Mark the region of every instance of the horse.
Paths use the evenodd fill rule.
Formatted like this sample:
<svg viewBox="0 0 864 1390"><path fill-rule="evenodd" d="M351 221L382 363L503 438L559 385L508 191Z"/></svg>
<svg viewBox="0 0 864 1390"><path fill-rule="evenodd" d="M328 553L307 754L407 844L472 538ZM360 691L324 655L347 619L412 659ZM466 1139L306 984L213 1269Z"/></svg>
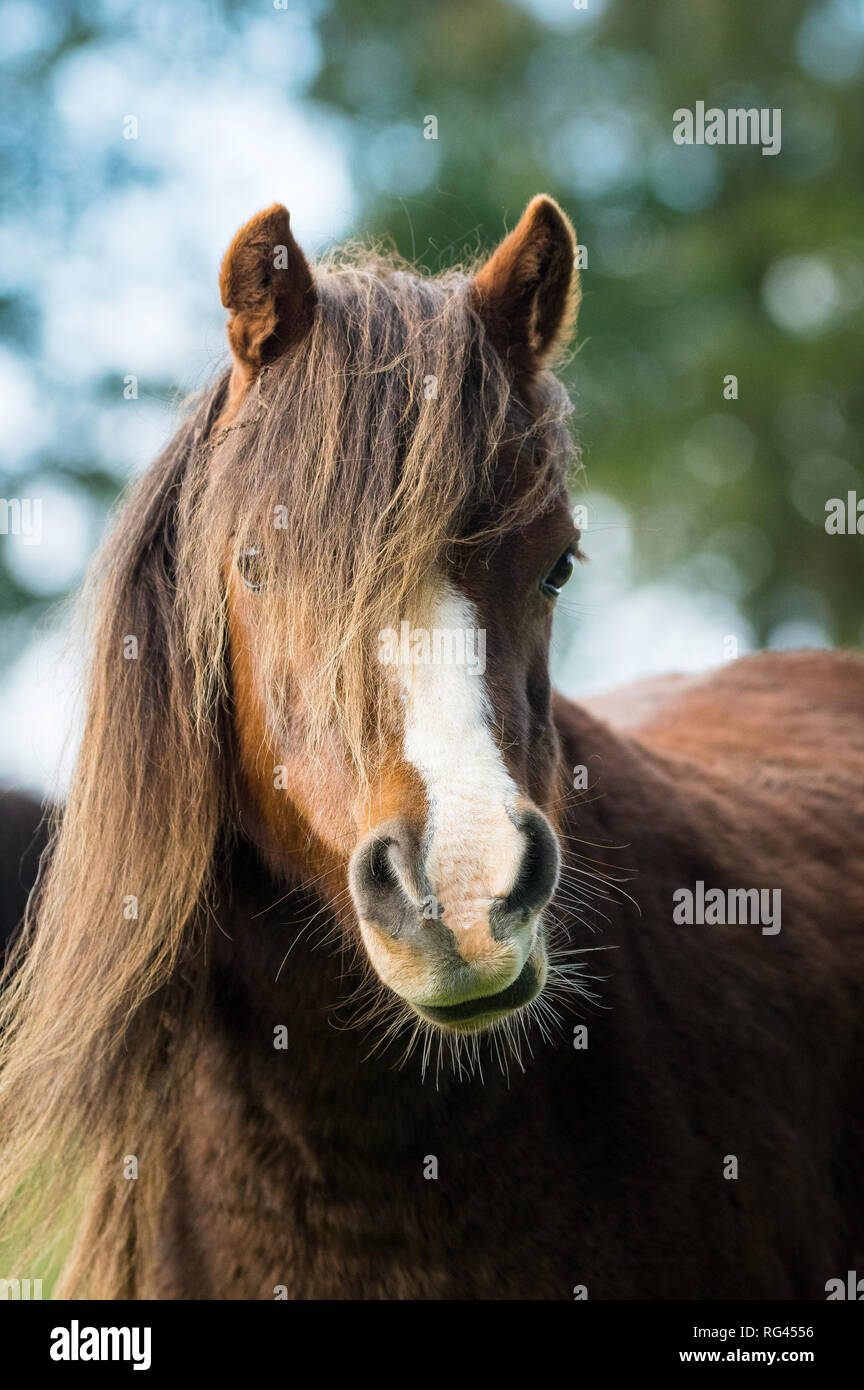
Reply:
<svg viewBox="0 0 864 1390"><path fill-rule="evenodd" d="M47 846L47 827L40 803L31 795L20 791L6 790L0 796L0 937L0 959L12 944L24 917L30 890L37 876L40 857Z"/></svg>
<svg viewBox="0 0 864 1390"><path fill-rule="evenodd" d="M573 227L556 201L540 194L486 260L431 276L381 249L350 249L307 260L279 203L252 218L234 237L220 270L231 363L188 409L173 440L124 502L85 585L91 654L81 755L4 985L0 1146L4 1219L28 1257L62 1263L54 1296L130 1299L821 1300L829 1280L862 1266L861 966L864 942L864 660L849 651L747 655L705 675L673 677L579 704L551 690L548 647L557 597L584 557L567 490L580 465L558 367L568 349L580 299Z"/></svg>

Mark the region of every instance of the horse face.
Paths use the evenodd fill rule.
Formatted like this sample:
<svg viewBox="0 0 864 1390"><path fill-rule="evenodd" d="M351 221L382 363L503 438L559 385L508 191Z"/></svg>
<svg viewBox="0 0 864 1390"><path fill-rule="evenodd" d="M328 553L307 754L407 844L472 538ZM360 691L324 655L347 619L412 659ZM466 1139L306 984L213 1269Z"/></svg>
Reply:
<svg viewBox="0 0 864 1390"><path fill-rule="evenodd" d="M234 550L226 572L236 734L258 837L278 864L281 855L322 876L333 899L346 882L369 960L381 981L425 1020L445 1029L476 1031L529 1004L547 978L542 914L556 888L561 857L552 818L559 795L557 742L551 718L548 654L552 607L579 550L560 475L546 493L542 507L514 512L508 526L475 526L473 544L441 546L402 602L380 608L365 685L378 691L368 708L369 738L378 748L371 779L360 778L337 725L312 748L306 732L315 710L311 672L334 662L334 650L311 641L293 645L277 719L266 692L275 682L258 653L256 547ZM574 311L573 231L552 200L535 198L519 224L469 286L471 313L483 324L488 345L512 387L512 406L523 427L505 421L482 508L495 522L495 478L504 479L514 497L530 491L543 446L524 448L539 408L536 381ZM238 235L223 266L223 299L234 313L229 333L236 361L223 422L230 426L247 401L262 367L308 333L315 300L312 277L290 233L284 209L274 209ZM295 268L275 291L269 253L277 244ZM351 513L329 516L320 545L338 552L335 528L351 528ZM257 281L253 271L264 247L268 273ZM382 509L402 484L382 492Z"/></svg>
<svg viewBox="0 0 864 1390"><path fill-rule="evenodd" d="M547 978L542 915L556 888L561 854L551 819L559 796L557 740L551 718L548 649L553 597L543 588L563 557L578 551L569 511L562 497L553 511L487 552L481 549L439 579L424 628L405 623L382 634L381 654L400 690L402 722L390 763L397 776L385 799L387 811L358 843L350 858L350 886L367 952L380 978L427 1020L453 1029L477 1029L532 1001Z"/></svg>

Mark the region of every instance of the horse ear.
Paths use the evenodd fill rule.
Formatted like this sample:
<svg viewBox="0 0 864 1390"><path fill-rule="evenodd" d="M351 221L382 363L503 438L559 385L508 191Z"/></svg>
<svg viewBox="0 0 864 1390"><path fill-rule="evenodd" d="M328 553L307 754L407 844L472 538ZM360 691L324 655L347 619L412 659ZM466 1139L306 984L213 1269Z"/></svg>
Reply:
<svg viewBox="0 0 864 1390"><path fill-rule="evenodd" d="M472 298L494 345L518 372L531 374L548 363L567 341L574 326L580 297L578 273L575 266L576 238L571 223L557 203L546 195L538 195L530 202L516 227L502 242L476 276L472 286Z"/></svg>
<svg viewBox="0 0 864 1390"><path fill-rule="evenodd" d="M251 219L235 236L224 257L220 275L220 289L223 306L231 311L228 336L234 359L227 414L231 411L260 369L303 338L310 329L316 301L315 285L309 266L291 231L289 213L282 204L274 204Z"/></svg>

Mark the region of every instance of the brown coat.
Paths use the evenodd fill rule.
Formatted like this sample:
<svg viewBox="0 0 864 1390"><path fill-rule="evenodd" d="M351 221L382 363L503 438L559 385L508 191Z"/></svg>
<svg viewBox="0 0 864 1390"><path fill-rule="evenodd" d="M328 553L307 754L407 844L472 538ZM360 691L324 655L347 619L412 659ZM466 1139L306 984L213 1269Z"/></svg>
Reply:
<svg viewBox="0 0 864 1390"><path fill-rule="evenodd" d="M600 766L598 794L569 813L566 833L621 848L619 862L637 870L629 889L642 911L613 907L611 926L593 938L559 905L575 943L618 947L596 956L600 1006L570 1020L551 1046L536 1043L524 1073L487 1068L484 1083L420 1077L417 1062L395 1071L392 1056L364 1058L363 1035L335 1027L331 1009L349 989L328 952L298 948L275 986L284 945L311 911L300 895L255 918L279 893L247 850L237 853L232 939L219 937L212 1026L188 1076L187 1123L158 1266L162 1296L271 1299L282 1285L290 1298L570 1299L581 1285L590 1299L823 1299L826 1281L864 1264L862 1206L861 1007L864 940L864 662L852 655L799 652L743 659L710 676L668 682L666 694L637 729L633 695L622 736L578 706L556 700L563 766ZM700 880L710 887L780 887L783 928L772 936L753 926L674 925L671 894ZM568 1034L579 1021L588 1025L588 1048L576 1050ZM273 1029L287 1024L288 1049L273 1050ZM729 1155L738 1158L738 1179L723 1177ZM423 1176L432 1156L438 1160L438 1179Z"/></svg>

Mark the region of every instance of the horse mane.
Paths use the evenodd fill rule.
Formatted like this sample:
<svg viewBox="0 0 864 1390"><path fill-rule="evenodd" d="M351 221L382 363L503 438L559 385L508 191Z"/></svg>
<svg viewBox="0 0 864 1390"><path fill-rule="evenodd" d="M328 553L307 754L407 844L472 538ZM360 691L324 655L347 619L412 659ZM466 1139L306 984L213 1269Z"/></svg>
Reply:
<svg viewBox="0 0 864 1390"><path fill-rule="evenodd" d="M214 418L226 386L223 380L203 401L131 494L107 544L91 567L82 600L88 609L90 653L86 718L78 760L66 807L53 815L52 840L18 941L0 983L0 1146L0 1211L12 1207L19 1258L57 1257L58 1218L77 1205L87 1213L69 1262L68 1292L76 1291L86 1269L88 1290L96 1296L125 1288L131 1272L121 1259L130 1237L123 1218L132 1206L148 1209L158 1164L143 1163L139 1182L122 1180L122 1154L154 1152L170 1121L170 1096L151 1084L166 1044L165 1026L136 1030L134 1050L125 1034L133 1017L170 977L190 928L206 902L224 799L217 744L194 719L194 675L184 652L175 574L177 498L199 435ZM138 641L137 659L124 656L130 636ZM132 899L137 900L137 917L123 916Z"/></svg>
<svg viewBox="0 0 864 1390"><path fill-rule="evenodd" d="M84 735L67 805L55 818L52 839L19 941L0 983L0 1204L19 1260L64 1262L58 1296L132 1297L138 1241L154 1242L161 1192L179 1123L176 1080L203 1019L206 969L200 947L217 904L219 855L235 832L225 585L226 560L249 546L263 547L259 638L272 720L284 717L285 670L317 647L331 659L304 676L309 742L338 734L362 781L371 762L369 708L386 718L386 695L368 638L407 613L421 612L430 574L453 547L487 542L536 515L560 489L570 456L566 395L548 373L520 400L470 303L465 272L428 280L394 261L342 257L317 267L318 307L308 339L264 372L228 429L217 428L228 386L225 374L196 402L171 443L126 499L84 585L91 653ZM123 1179L126 1154L140 1159L138 1180ZM290 519L285 529L272 524L276 507Z"/></svg>

